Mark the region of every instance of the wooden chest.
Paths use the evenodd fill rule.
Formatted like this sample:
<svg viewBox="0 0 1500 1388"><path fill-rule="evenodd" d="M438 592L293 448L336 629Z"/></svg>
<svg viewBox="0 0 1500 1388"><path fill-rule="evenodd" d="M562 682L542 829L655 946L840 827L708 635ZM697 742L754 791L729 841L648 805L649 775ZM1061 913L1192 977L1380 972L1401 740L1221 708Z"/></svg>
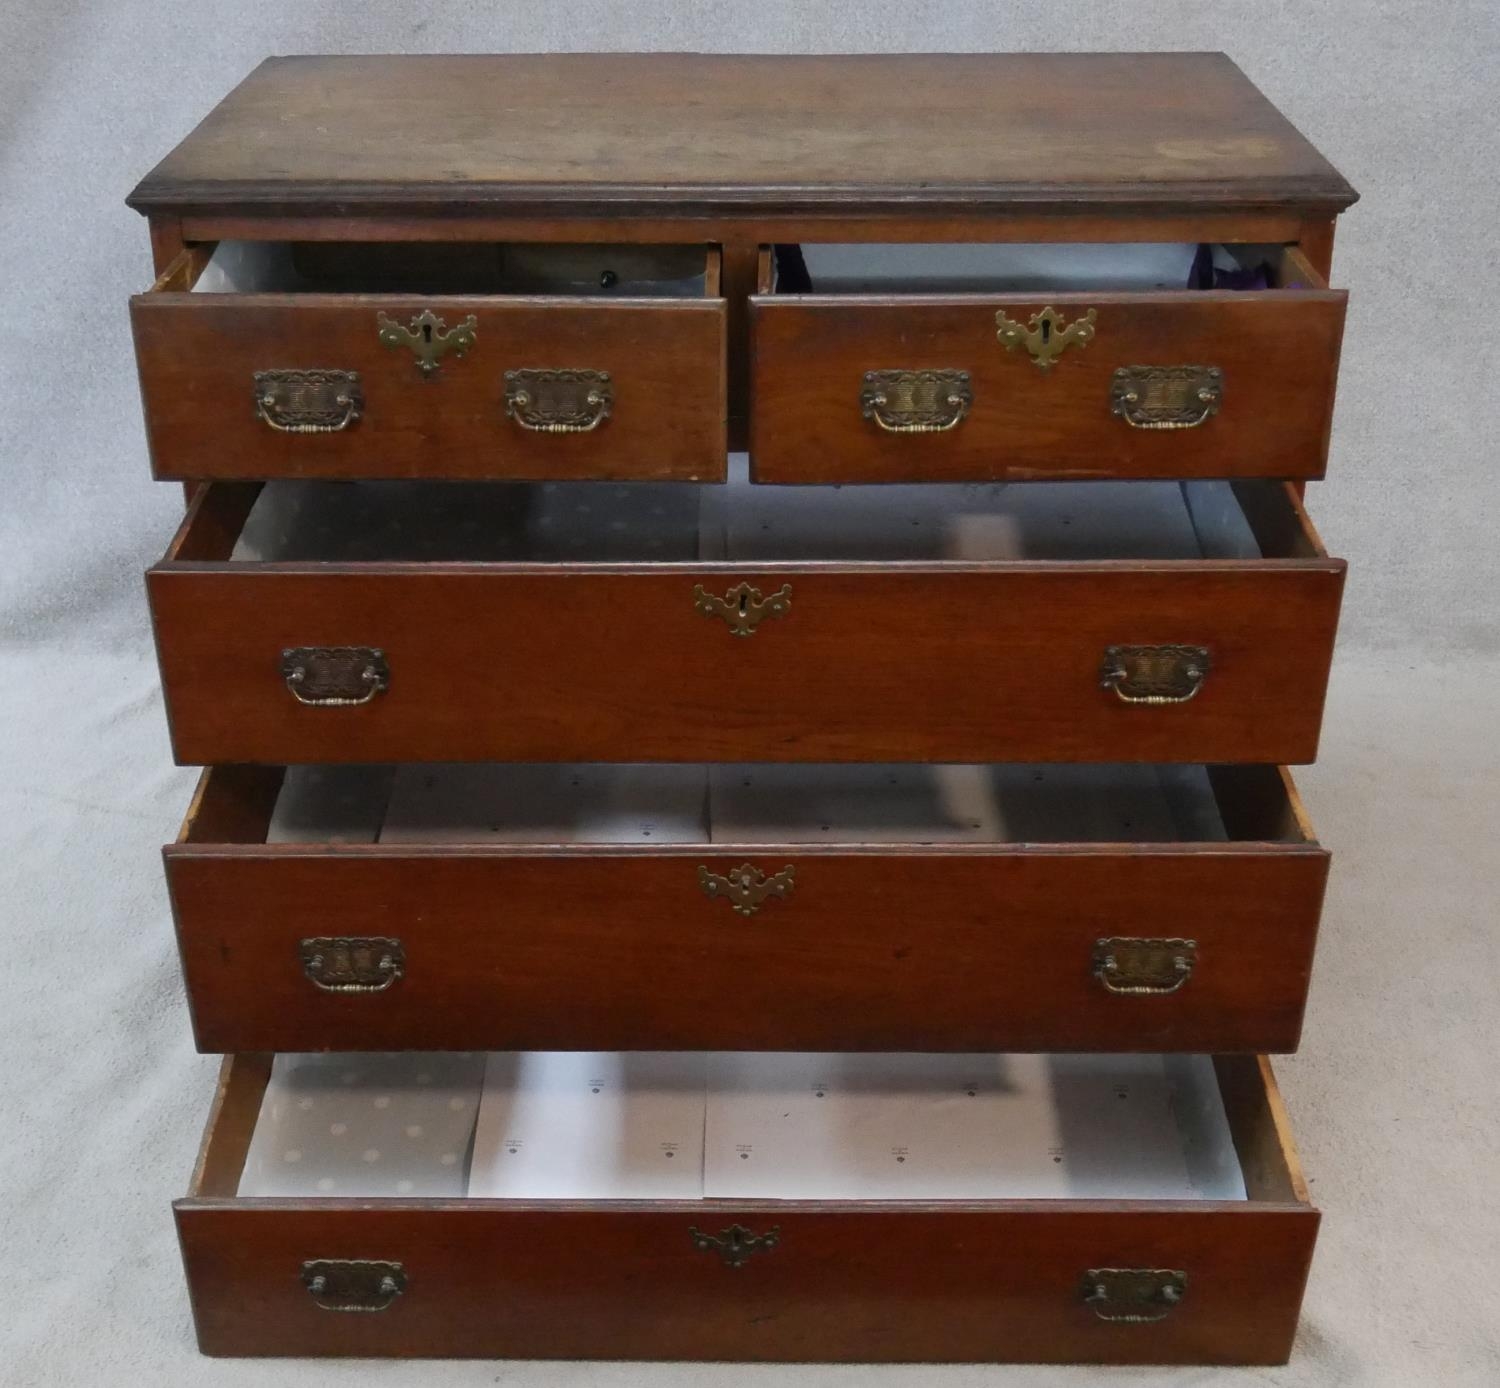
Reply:
<svg viewBox="0 0 1500 1388"><path fill-rule="evenodd" d="M1266 1364L1289 1355L1317 1225L1265 1054L1297 1047L1328 864L1285 766L1315 758L1344 578L1303 509L1304 486L1325 473L1347 295L1330 284L1334 221L1356 194L1222 54L777 57L592 55L268 59L136 188L129 203L149 218L157 278L130 306L153 475L186 483L188 515L146 578L175 757L208 768L165 865L198 1047L228 1055L197 1172L176 1214L200 1341L207 1354ZM891 1193L838 1164L817 1193L703 1185L692 1199L595 1188L483 1194L473 1133L436 1196L381 1182L381 1144L349 1133L360 1180L322 1179L288 1138L271 1186L258 1173L285 1116L295 1055L484 1052L494 1055L787 1052L902 1068L916 1056L1070 1055L1054 1077L1161 1055L1187 1165L1211 1145L1184 1115L1214 1115L1220 1183L1174 1190L1103 1168L1078 1184L1068 1142L1099 1141L1085 1104L1052 1151L1063 1171Z"/></svg>

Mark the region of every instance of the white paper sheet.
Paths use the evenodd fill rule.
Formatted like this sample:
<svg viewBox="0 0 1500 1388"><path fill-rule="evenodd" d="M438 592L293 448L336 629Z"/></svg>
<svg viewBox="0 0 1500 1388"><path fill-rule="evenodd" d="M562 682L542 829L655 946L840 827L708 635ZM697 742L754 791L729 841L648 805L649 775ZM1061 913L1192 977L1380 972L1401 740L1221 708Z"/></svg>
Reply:
<svg viewBox="0 0 1500 1388"><path fill-rule="evenodd" d="M1189 243L965 244L808 244L802 249L815 293L902 292L1020 292L1025 291L1186 289L1198 246Z"/></svg>
<svg viewBox="0 0 1500 1388"><path fill-rule="evenodd" d="M239 1185L240 1196L457 1197L466 1192L468 1156L480 1099L484 1068L484 1053L281 1054L275 1058Z"/></svg>
<svg viewBox="0 0 1500 1388"><path fill-rule="evenodd" d="M727 764L710 767L710 834L715 843L897 843L1171 842L1183 839L1224 839L1211 789L1200 768L1159 768L1147 765L940 765L936 766Z"/></svg>
<svg viewBox="0 0 1500 1388"><path fill-rule="evenodd" d="M1212 1057L1199 1054L1164 1055L1162 1062L1171 1087L1169 1100L1182 1143L1189 1181L1199 1197L1211 1200L1243 1200L1248 1198L1243 1168L1232 1136Z"/></svg>
<svg viewBox="0 0 1500 1388"><path fill-rule="evenodd" d="M742 468L734 467L725 486L706 489L702 499L700 549L704 558L762 562L871 559L981 562L1036 559L1085 561L1098 559L1189 560L1204 557L1181 488L1176 482L1030 482L1013 484L804 486L751 484Z"/></svg>
<svg viewBox="0 0 1500 1388"><path fill-rule="evenodd" d="M477 562L615 562L690 561L699 557L700 487L684 484L518 483L435 483L371 480L338 484L280 480L264 485L230 554L233 562L305 561L376 562L472 561ZM497 645L497 677L503 676L504 654ZM545 634L529 630L519 634L538 641Z"/></svg>
<svg viewBox="0 0 1500 1388"><path fill-rule="evenodd" d="M717 1053L710 1059L703 1191L710 1198L825 1199L975 1199L1040 1198L1233 1199L1245 1196L1221 1111L1176 1102L1176 1090L1193 1075L1173 1079L1159 1056L891 1055ZM1190 1174L1183 1126L1188 1117L1200 1156Z"/></svg>
<svg viewBox="0 0 1500 1388"><path fill-rule="evenodd" d="M489 1055L474 1145L469 1191L472 1197L604 1199L699 1199L703 1192L703 1159L705 1056L701 1053L659 1052L508 1052Z"/></svg>
<svg viewBox="0 0 1500 1388"><path fill-rule="evenodd" d="M402 766L397 772L380 838L381 843L495 842L500 843L633 843L645 845L707 842L707 768L693 765L521 764L475 764L471 765Z"/></svg>
<svg viewBox="0 0 1500 1388"><path fill-rule="evenodd" d="M1048 1098L1058 1130L1057 1147L1050 1157L1068 1195L1077 1198L1193 1199L1198 1195L1189 1176L1180 1131L1171 1103L1171 1086L1160 1056L1058 1055L1046 1057Z"/></svg>
<svg viewBox="0 0 1500 1388"><path fill-rule="evenodd" d="M1058 1142L1045 1087L1045 1056L717 1053L710 1064L704 1190L709 1198L827 1199L897 1199L994 1198L1065 1193L1062 1182L1047 1167L1047 1154Z"/></svg>
<svg viewBox="0 0 1500 1388"><path fill-rule="evenodd" d="M322 842L327 843L372 843L378 840L391 789L393 768L381 765L306 765L288 767L265 835L268 843Z"/></svg>
<svg viewBox="0 0 1500 1388"><path fill-rule="evenodd" d="M1118 1056L554 1052L550 1053L303 1055L277 1056L241 1177L241 1196L462 1196L528 1199L695 1199L966 1200L1048 1198L1237 1200L1246 1192L1210 1059L1199 1056Z"/></svg>

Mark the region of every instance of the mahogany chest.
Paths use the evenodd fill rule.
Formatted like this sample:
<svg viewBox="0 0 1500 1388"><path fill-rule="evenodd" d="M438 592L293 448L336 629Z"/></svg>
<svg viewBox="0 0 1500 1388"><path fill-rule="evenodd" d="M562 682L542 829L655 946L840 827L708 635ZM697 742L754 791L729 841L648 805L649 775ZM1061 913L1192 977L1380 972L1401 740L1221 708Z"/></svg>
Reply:
<svg viewBox="0 0 1500 1388"><path fill-rule="evenodd" d="M1328 864L1286 767L1315 758L1344 580L1302 504L1326 463L1347 295L1330 285L1334 222L1356 193L1222 54L789 57L630 55L271 58L137 185L129 204L148 217L157 279L130 307L153 476L185 483L188 515L146 578L175 757L207 768L165 865L198 1047L227 1055L197 1170L176 1215L200 1342L206 1354L1270 1364L1289 1355L1318 1223L1265 1054L1297 1048ZM292 1057L357 1052L364 1067L400 1052L814 1054L878 1077L920 1055L974 1057L974 1074L1051 1074L1055 1141L1035 1183L913 1180L909 1198L832 1165L821 1194L721 1184L663 1198L610 1187L482 1194L478 1137L440 1196L380 1184L377 1145L354 1195L276 1136ZM1222 1132L1216 1179L1177 1189L1125 1177L1133 1151L1066 1093L1126 1064L1164 1067L1167 1123L1190 1173ZM252 1180L261 1149L281 1153L276 1194ZM1074 1156L1092 1143L1120 1161L1078 1177ZM707 1125L733 1103L706 1083Z"/></svg>

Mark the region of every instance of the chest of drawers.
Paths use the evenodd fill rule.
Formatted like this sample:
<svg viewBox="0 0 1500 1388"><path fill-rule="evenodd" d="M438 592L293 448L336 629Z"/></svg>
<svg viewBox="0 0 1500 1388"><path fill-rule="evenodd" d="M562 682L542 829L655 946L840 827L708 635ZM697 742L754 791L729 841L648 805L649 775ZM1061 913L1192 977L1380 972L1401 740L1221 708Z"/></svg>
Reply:
<svg viewBox="0 0 1500 1388"><path fill-rule="evenodd" d="M1317 1225L1265 1053L1297 1047L1328 863L1284 766L1315 757L1345 571L1312 528L1301 493L1326 462L1346 295L1329 285L1334 220L1355 193L1222 55L808 57L561 56L273 59L259 68L138 186L130 202L150 219L157 280L130 305L153 474L188 484L188 514L147 581L175 756L207 768L166 868L198 1046L228 1056L179 1230L202 1348L222 1354L1252 1363L1289 1354ZM863 1186L784 1198L436 1197L325 1182L268 1196L248 1176L286 1098L273 1055L327 1051L946 1053L1214 1056L1163 1062L1188 1164L1204 1160L1189 1120L1215 1114L1232 1188L1191 1200L1112 1182L872 1199Z"/></svg>

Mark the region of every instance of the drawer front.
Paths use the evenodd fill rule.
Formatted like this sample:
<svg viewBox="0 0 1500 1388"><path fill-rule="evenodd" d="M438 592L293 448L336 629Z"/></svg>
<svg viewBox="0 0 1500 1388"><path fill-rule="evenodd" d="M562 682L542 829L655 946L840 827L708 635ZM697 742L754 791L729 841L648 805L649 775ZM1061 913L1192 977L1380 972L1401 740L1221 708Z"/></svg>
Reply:
<svg viewBox="0 0 1500 1388"><path fill-rule="evenodd" d="M453 565L241 565L166 561L147 577L174 748L180 762L623 761L1038 761L1305 762L1314 758L1343 579L1340 561L1019 564L953 571L795 566L755 571L664 565L655 570L577 571ZM1155 658L1126 648L1187 647ZM1122 657L1137 673L1114 680Z"/></svg>
<svg viewBox="0 0 1500 1388"><path fill-rule="evenodd" d="M201 1348L208 1354L824 1361L939 1361L1273 1363L1289 1353L1317 1224L1316 1212L1294 1204L1204 1205L1016 1203L1002 1208L687 1204L674 1207L529 1208L477 1202L340 1209L326 1201L276 1202L182 1201L178 1225ZM1084 1300L1090 1268L1142 1268L1185 1272L1187 1290L1158 1321L1106 1320ZM398 1265L403 1291L369 1298L383 1308L361 1315L322 1308L303 1282L305 1263L353 1259ZM717 1236L737 1224L759 1236L775 1228L777 1240L734 1267L712 1246L699 1248L692 1230Z"/></svg>
<svg viewBox="0 0 1500 1388"><path fill-rule="evenodd" d="M201 1050L628 1050L1291 1051L1297 1046L1328 859L1316 844L1264 843L1185 846L1131 845L877 852L707 846L675 852L514 853L478 846L432 848L178 845L167 850L167 868L197 1042ZM738 869L749 866L743 897L729 889Z"/></svg>
<svg viewBox="0 0 1500 1388"><path fill-rule="evenodd" d="M1051 295L1045 300L760 295L752 300L752 464L756 480L786 483L1120 478L1319 477L1324 473L1346 299L1341 291L1299 290ZM1023 344L1008 350L997 335L997 315L1022 325L1050 306L1059 314L1055 336L1093 312L1091 339L1070 344L1043 368Z"/></svg>
<svg viewBox="0 0 1500 1388"><path fill-rule="evenodd" d="M464 478L717 480L725 471L724 302L655 300L599 302L477 296L428 299L375 295L230 295L157 292L132 300L132 319L148 437L155 474L162 478Z"/></svg>

